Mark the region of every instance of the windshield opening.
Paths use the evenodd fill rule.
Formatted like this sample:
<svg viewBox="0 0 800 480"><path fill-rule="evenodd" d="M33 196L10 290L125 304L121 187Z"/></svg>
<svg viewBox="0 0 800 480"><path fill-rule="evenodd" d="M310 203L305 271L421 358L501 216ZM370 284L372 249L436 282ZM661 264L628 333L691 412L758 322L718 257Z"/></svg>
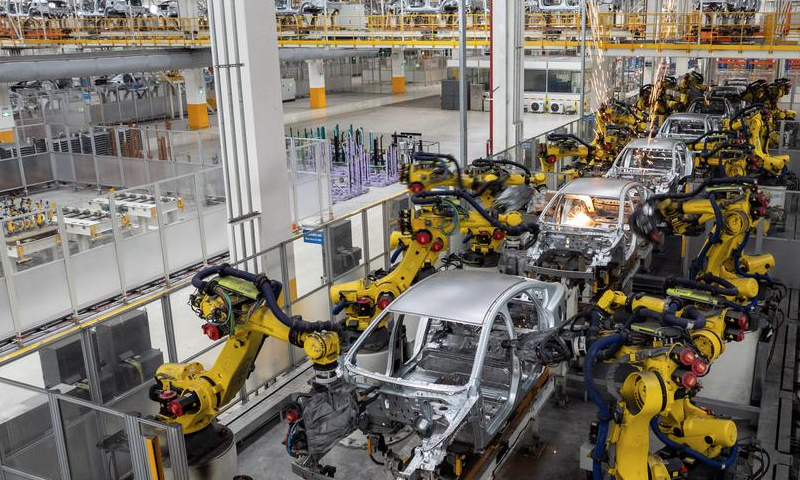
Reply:
<svg viewBox="0 0 800 480"><path fill-rule="evenodd" d="M643 148L631 148L626 150L620 166L624 168L655 169L668 170L672 169L673 163L673 156L671 150Z"/></svg>
<svg viewBox="0 0 800 480"><path fill-rule="evenodd" d="M619 201L615 199L572 194L561 194L541 216L542 220L561 226L579 228L596 228L611 229L616 228L619 214Z"/></svg>

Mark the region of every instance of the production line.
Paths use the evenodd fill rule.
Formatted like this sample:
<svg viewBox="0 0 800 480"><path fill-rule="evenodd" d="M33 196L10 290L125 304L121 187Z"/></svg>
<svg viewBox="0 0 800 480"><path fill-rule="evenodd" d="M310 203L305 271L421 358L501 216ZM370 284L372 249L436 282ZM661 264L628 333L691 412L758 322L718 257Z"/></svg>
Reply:
<svg viewBox="0 0 800 480"><path fill-rule="evenodd" d="M0 480L361 480L374 477L389 480L800 480L800 206L798 97L800 2L791 0L636 1L632 0L79 0L0 0L0 149L0 330Z"/></svg>
<svg viewBox="0 0 800 480"><path fill-rule="evenodd" d="M785 82L750 85L740 95L746 106L732 117L720 116L718 130L700 131L686 142L661 134L691 102L688 90L707 91L699 77L644 88L644 92L688 84L679 96L641 94L637 106L612 106L622 117L612 117L605 105L598 114L598 132L592 144L575 137L551 136L542 150L542 172L536 173L516 162L500 159L477 159L464 171L451 156L419 153L399 173L413 206L400 212L397 231L391 232L392 268L330 288L331 301L340 321L311 322L286 314L277 301L283 285L267 277L220 264L195 275L190 303L209 339L228 339L210 370L197 362L160 366L149 397L160 405L160 421L182 424L188 447L209 463L208 453L225 451L212 462L231 462L231 433L215 422L216 412L230 402L252 369L265 335L304 349L315 370L310 392L296 395L282 413L287 425L285 445L297 476L315 480L335 478L336 466L325 463L326 453L356 430L366 437L366 457L381 465L390 479L496 478L485 465L502 463L495 442L503 438L513 450L528 422L554 392L553 384L570 370L581 367L587 395L598 407L598 421L589 427L580 462L592 479L762 478L766 453L757 441L739 436L735 421L695 402L703 378L731 344L743 341L749 332L770 343L787 289L769 274L777 262L771 253L746 254L749 240L783 219L782 206L773 205L761 181L777 186L795 180L783 157L767 154L775 126L761 118L794 118L794 112L778 110L775 102L785 91ZM664 250L666 237L706 236L686 275L664 275L656 293L637 291L636 275L650 270L654 247ZM594 383L598 369L621 381L609 402ZM613 125L632 138L616 150L603 141ZM741 177L725 166L744 161L753 166ZM545 192L549 175L566 184L556 192ZM651 451L650 432L664 447ZM580 142L579 148L563 151L567 142ZM460 247L450 240L455 233L463 237ZM707 162L724 150L724 160Z"/></svg>

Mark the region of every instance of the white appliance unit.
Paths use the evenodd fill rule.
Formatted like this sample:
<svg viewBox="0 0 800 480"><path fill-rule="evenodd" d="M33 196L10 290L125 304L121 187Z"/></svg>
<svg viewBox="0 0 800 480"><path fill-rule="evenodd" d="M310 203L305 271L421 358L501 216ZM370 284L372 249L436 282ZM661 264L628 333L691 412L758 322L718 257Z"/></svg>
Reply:
<svg viewBox="0 0 800 480"><path fill-rule="evenodd" d="M548 103L548 107L547 112L555 114L563 114L565 111L565 106L562 100L550 100Z"/></svg>
<svg viewBox="0 0 800 480"><path fill-rule="evenodd" d="M541 99L534 99L530 101L529 110L533 113L546 113L546 104L545 100Z"/></svg>

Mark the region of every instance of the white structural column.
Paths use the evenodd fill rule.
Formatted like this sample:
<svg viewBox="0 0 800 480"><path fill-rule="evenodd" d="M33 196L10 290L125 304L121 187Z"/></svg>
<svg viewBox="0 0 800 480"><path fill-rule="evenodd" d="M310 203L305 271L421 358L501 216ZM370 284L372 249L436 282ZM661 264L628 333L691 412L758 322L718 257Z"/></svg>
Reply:
<svg viewBox="0 0 800 480"><path fill-rule="evenodd" d="M648 57L644 57L643 60L643 74L642 85L652 84L653 82L655 69L657 68L657 65L660 60L658 58Z"/></svg>
<svg viewBox="0 0 800 480"><path fill-rule="evenodd" d="M212 44L222 148L223 152L231 228L229 236L232 261L239 260L287 239L291 234L291 222L286 150L281 95L277 36L274 1L215 0L209 3L212 26ZM251 269L269 270L267 265L250 265Z"/></svg>
<svg viewBox="0 0 800 480"><path fill-rule="evenodd" d="M689 72L689 57L678 57L672 59L675 63L675 76L680 77Z"/></svg>
<svg viewBox="0 0 800 480"><path fill-rule="evenodd" d="M491 119L492 153L500 152L521 142L523 125L521 117L524 77L522 33L523 29L524 11L520 0L493 1L491 12L492 20L492 50L491 54L492 70L492 86L494 90L491 94Z"/></svg>
<svg viewBox="0 0 800 480"><path fill-rule="evenodd" d="M204 129L209 127L209 117L207 103L205 75L203 69L191 69L182 71L184 79L186 95L188 118L188 124L190 129Z"/></svg>
<svg viewBox="0 0 800 480"><path fill-rule="evenodd" d="M326 107L325 74L324 65L324 60L320 59L315 59L313 60L307 60L309 80L310 107L313 109L320 109Z"/></svg>
<svg viewBox="0 0 800 480"><path fill-rule="evenodd" d="M179 17L191 18L195 18L199 17L198 10L198 0L178 0L178 11Z"/></svg>
<svg viewBox="0 0 800 480"><path fill-rule="evenodd" d="M393 49L391 57L392 77L392 93L397 94L406 93L406 86L405 63L404 51L400 49Z"/></svg>
<svg viewBox="0 0 800 480"><path fill-rule="evenodd" d="M11 106L9 85L5 83L0 83L0 143L9 143L14 141L14 130L15 124L12 107Z"/></svg>

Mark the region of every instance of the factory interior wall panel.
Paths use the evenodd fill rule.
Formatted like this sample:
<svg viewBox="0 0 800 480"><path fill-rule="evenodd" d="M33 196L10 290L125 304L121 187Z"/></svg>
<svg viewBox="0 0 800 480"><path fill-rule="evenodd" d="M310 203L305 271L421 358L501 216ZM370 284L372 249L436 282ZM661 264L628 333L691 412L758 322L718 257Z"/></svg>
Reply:
<svg viewBox="0 0 800 480"><path fill-rule="evenodd" d="M202 333L201 328L202 322L188 307L186 299L196 290L189 284L188 286L174 292L169 295L173 318L173 325L175 333L175 338L176 354L179 362L183 362L196 353L207 347L211 344L211 340ZM204 363L209 368L212 364Z"/></svg>
<svg viewBox="0 0 800 480"><path fill-rule="evenodd" d="M111 244L96 247L89 250L71 255L76 300L80 308L87 307L105 299L109 298L121 292L115 247Z"/></svg>
<svg viewBox="0 0 800 480"><path fill-rule="evenodd" d="M165 236L168 263L171 271L176 271L198 263L198 259L202 259L202 251L200 242L195 240L200 238L199 222L197 218L193 218L176 222L165 227Z"/></svg>
<svg viewBox="0 0 800 480"><path fill-rule="evenodd" d="M143 285L163 277L164 269L159 231L150 231L129 238L123 239L120 246L126 286L134 286Z"/></svg>
<svg viewBox="0 0 800 480"><path fill-rule="evenodd" d="M223 206L218 208L210 209L203 212L206 249L209 256L215 256L225 252L229 249L227 233L225 227L227 224L227 212Z"/></svg>
<svg viewBox="0 0 800 480"><path fill-rule="evenodd" d="M75 167L75 171L76 181L79 183L92 184L96 184L96 179L94 161L92 155L80 154L73 154L73 159Z"/></svg>
<svg viewBox="0 0 800 480"><path fill-rule="evenodd" d="M37 266L13 274L13 278L18 308L20 327L25 330L37 327L50 321L68 314L71 310L71 304L64 259ZM47 301L42 301L44 295Z"/></svg>
<svg viewBox="0 0 800 480"><path fill-rule="evenodd" d="M322 189L322 197L320 197L320 186L316 174L305 174L299 173L297 180L297 184L289 187L297 189L296 197L297 203L297 212L294 212L294 202L290 202L292 213L296 213L295 218L301 220L320 216L320 206L328 203L322 203L329 199L327 192L328 188L327 184L323 182ZM291 190L289 195L295 195Z"/></svg>
<svg viewBox="0 0 800 480"><path fill-rule="evenodd" d="M146 171L147 165L144 161L129 159L122 159L123 172L125 181L127 187L142 185L147 183L147 178Z"/></svg>
<svg viewBox="0 0 800 480"><path fill-rule="evenodd" d="M55 178L52 165L52 158L50 153L42 153L22 158L25 175L26 184L29 186L43 183L52 182Z"/></svg>
<svg viewBox="0 0 800 480"><path fill-rule="evenodd" d="M15 327L14 327L8 295L6 279L4 278L0 278L0 338L8 338L14 333Z"/></svg>
<svg viewBox="0 0 800 480"><path fill-rule="evenodd" d="M272 338L266 338L265 342L255 361L255 368L246 380L245 384L247 389L251 390L260 386L273 379L280 374L288 370L292 365L291 359L288 350L290 347L286 342Z"/></svg>
<svg viewBox="0 0 800 480"><path fill-rule="evenodd" d="M768 238L763 238L763 251L772 253L776 259L780 259L797 258L797 255L800 250L800 238L792 240L781 238ZM785 261L776 261L776 264L770 273L771 277L778 279L790 288L800 289L800 270L793 262Z"/></svg>
<svg viewBox="0 0 800 480"><path fill-rule="evenodd" d="M19 167L18 159L14 158L10 159L0 160L0 191L7 191L22 188L22 178Z"/></svg>
<svg viewBox="0 0 800 480"><path fill-rule="evenodd" d="M97 169L101 185L108 187L122 188L124 185L121 176L119 165L119 158L115 157L101 156L97 156L96 161Z"/></svg>
<svg viewBox="0 0 800 480"><path fill-rule="evenodd" d="M53 152L52 154L53 174L54 180L60 182L71 183L76 181L74 172L72 166L72 158L70 154L66 153Z"/></svg>
<svg viewBox="0 0 800 480"><path fill-rule="evenodd" d="M321 287L325 274L323 248L321 245L305 243L302 238L291 243L291 250L293 253L293 259L294 271L297 281L297 296L301 297ZM327 306L327 301L323 303Z"/></svg>
<svg viewBox="0 0 800 480"><path fill-rule="evenodd" d="M744 405L749 405L751 396L759 336L759 332L748 332L745 339L741 342L730 342L725 345L725 353L715 361L707 375L702 378L702 396L706 398Z"/></svg>

